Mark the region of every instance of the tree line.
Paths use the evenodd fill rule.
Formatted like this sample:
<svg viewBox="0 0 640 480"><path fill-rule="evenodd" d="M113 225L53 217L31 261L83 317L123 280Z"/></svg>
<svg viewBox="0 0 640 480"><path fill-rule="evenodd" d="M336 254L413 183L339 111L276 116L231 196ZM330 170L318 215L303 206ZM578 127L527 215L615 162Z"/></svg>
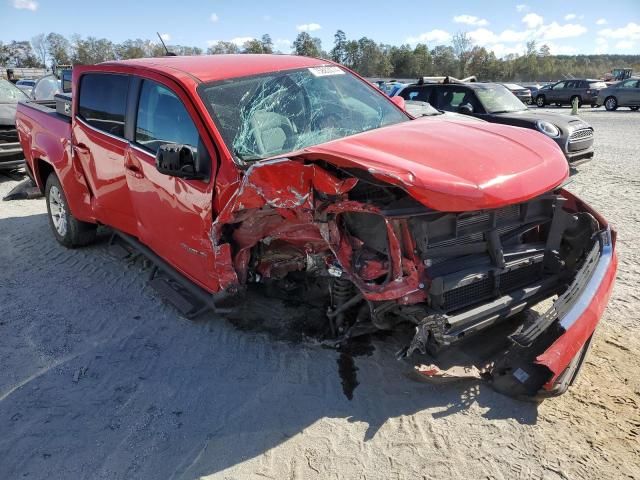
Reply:
<svg viewBox="0 0 640 480"><path fill-rule="evenodd" d="M549 46L530 41L521 54L510 54L500 58L484 47L475 45L465 32L454 34L450 45L435 45L431 48L422 42L412 46L408 44L397 46L379 43L370 38L348 39L344 31L338 30L335 35L332 49L325 51L320 40L305 32L299 33L292 45L293 54L331 59L342 64L366 77L397 78L417 78L421 76L448 75L462 78L474 74L481 80L516 81L549 81L569 76L598 78L615 67L630 67L640 72L640 55L552 55ZM58 65L91 64L113 60L163 56L166 51L161 43L148 40L130 39L118 44L104 38L73 36L69 38L53 32L35 36L29 41L12 41L6 44L0 43L0 65L20 67L54 67ZM248 40L242 45L226 41L218 41L206 50L192 46L169 45L168 50L178 55L195 55L235 53L278 53L269 34L265 34L261 38Z"/></svg>

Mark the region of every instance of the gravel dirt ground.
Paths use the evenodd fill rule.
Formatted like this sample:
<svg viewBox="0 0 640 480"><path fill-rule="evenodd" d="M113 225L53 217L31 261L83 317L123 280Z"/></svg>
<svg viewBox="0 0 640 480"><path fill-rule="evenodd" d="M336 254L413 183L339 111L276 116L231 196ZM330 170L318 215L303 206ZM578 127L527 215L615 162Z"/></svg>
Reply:
<svg viewBox="0 0 640 480"><path fill-rule="evenodd" d="M0 203L0 479L292 479L640 479L640 112L581 109L580 115L596 127L596 160L582 167L569 187L604 214L618 230L619 273L616 288L579 379L566 395L537 405L509 399L478 383L435 385L417 383L402 375L403 366L394 359L394 341L375 341L372 354L355 358L358 384L351 401L343 394L337 352L309 342L294 342L242 328L214 316L194 322L182 318L147 285L147 271L112 255L104 241L85 249L67 250L57 244L49 230L44 199ZM0 177L0 197L5 195L17 182ZM289 312L265 308L264 316L286 317Z"/></svg>

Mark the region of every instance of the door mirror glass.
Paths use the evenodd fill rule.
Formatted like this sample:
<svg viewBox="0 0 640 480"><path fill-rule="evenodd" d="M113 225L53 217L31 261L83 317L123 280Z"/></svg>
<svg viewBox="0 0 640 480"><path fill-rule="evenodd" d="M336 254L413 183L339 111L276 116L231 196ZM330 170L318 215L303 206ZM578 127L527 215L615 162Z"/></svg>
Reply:
<svg viewBox="0 0 640 480"><path fill-rule="evenodd" d="M159 147L155 157L156 167L159 172L163 174L188 179L204 179L203 175L197 172L195 159L197 154L191 146L182 144L164 144Z"/></svg>

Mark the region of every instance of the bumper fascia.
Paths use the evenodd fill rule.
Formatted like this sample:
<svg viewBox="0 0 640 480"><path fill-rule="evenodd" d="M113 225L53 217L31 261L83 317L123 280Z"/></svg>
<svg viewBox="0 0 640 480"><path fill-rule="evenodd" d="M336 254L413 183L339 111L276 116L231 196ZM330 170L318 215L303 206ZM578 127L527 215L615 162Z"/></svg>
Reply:
<svg viewBox="0 0 640 480"><path fill-rule="evenodd" d="M603 235L603 242L601 254L595 271L573 305L560 320L560 324L564 331L544 352L537 356L535 364L546 366L551 373L551 377L544 385L542 394L547 396L562 394L567 388L557 388L563 379L561 377L572 363L577 355L582 355L578 364L573 366L577 372L584 359L588 344L605 309L613 289L617 269L618 261L615 249L615 235L608 226Z"/></svg>

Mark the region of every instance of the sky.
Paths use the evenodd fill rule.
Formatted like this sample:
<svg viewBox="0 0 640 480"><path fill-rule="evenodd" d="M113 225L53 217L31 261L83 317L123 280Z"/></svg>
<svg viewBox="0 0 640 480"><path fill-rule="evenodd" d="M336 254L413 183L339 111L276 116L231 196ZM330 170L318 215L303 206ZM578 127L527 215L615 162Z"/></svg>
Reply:
<svg viewBox="0 0 640 480"><path fill-rule="evenodd" d="M579 0L538 0L530 2L498 0L473 1L469 0L442 1L416 0L403 2L368 0L265 0L261 1L217 0L96 1L86 0L0 0L0 41L27 40L38 34L53 31L69 36L75 33L85 36L103 37L116 42L138 38L155 40L157 30L170 43L204 48L220 39L240 44L269 32L278 50L288 53L297 34L303 30L321 39L325 50L331 49L336 29L342 29L350 40L365 36L391 45L425 43L431 48L439 44L448 44L455 32L467 32L475 43L493 50L500 57L510 53L523 54L527 40L536 40L539 45L548 44L553 54L578 54L603 53L640 54L640 0Z"/></svg>

